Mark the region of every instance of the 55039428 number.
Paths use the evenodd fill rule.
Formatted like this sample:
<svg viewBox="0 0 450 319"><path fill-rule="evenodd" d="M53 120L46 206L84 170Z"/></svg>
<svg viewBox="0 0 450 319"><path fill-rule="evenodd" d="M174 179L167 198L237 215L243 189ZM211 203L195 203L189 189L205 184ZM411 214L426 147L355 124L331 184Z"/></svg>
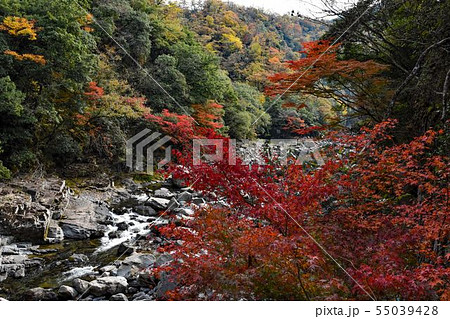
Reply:
<svg viewBox="0 0 450 319"><path fill-rule="evenodd" d="M386 316L390 315L409 316L415 315L424 316L434 316L438 315L438 306L431 306L433 307L425 306L376 306L376 316Z"/></svg>

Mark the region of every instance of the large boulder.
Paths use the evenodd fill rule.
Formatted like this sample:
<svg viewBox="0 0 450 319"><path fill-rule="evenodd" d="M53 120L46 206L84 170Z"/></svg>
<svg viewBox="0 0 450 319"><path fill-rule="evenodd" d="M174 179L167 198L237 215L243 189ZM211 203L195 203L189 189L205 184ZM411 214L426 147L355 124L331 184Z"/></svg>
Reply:
<svg viewBox="0 0 450 319"><path fill-rule="evenodd" d="M25 277L25 264L21 263L23 264L0 264L0 282L8 278L9 277L11 277L16 279Z"/></svg>
<svg viewBox="0 0 450 319"><path fill-rule="evenodd" d="M97 297L108 295L113 295L125 292L128 285L126 278L118 276L116 277L102 277L90 282L90 286L89 293Z"/></svg>
<svg viewBox="0 0 450 319"><path fill-rule="evenodd" d="M26 300L37 301L54 301L58 300L57 295L52 290L48 289L41 288L39 287L40 288L35 288L31 289L25 294L25 298Z"/></svg>
<svg viewBox="0 0 450 319"><path fill-rule="evenodd" d="M160 211L163 210L167 209L170 202L170 200L163 198L151 197L146 203L155 209Z"/></svg>
<svg viewBox="0 0 450 319"><path fill-rule="evenodd" d="M81 240L91 238L99 238L103 236L105 230L104 226L99 224L99 221L103 220L104 216L103 210L98 209L98 205L88 196L82 196L72 201L64 212L60 225L66 239L72 239Z"/></svg>
<svg viewBox="0 0 450 319"><path fill-rule="evenodd" d="M58 291L58 295L59 299L64 300L73 300L77 297L78 293L75 289L69 286L64 285L60 287Z"/></svg>
<svg viewBox="0 0 450 319"><path fill-rule="evenodd" d="M152 255L143 254L135 253L130 256L124 259L118 269L117 274L124 277L128 279L137 279L142 276L147 276L147 269L153 265L157 259Z"/></svg>
<svg viewBox="0 0 450 319"><path fill-rule="evenodd" d="M0 191L0 233L4 235L10 235L19 240L26 240L35 243L44 243L46 234L51 218L51 214L50 210L38 203L31 201L31 196L24 193L9 193L5 194Z"/></svg>
<svg viewBox="0 0 450 319"><path fill-rule="evenodd" d="M134 206L134 211L138 214L144 216L156 216L158 215L158 211L157 213L156 210L149 206L140 205L135 207Z"/></svg>
<svg viewBox="0 0 450 319"><path fill-rule="evenodd" d="M49 243L61 243L64 239L64 233L62 229L55 220L51 220L49 224L48 229L46 235L46 241Z"/></svg>
<svg viewBox="0 0 450 319"><path fill-rule="evenodd" d="M64 181L54 178L49 178L45 179L23 180L14 180L7 184L0 184L0 234L5 235L14 236L16 240L25 240L37 244L58 242L62 240L62 232L56 223L52 223L52 216L54 211L60 211L67 201L69 192L65 185Z"/></svg>
<svg viewBox="0 0 450 319"><path fill-rule="evenodd" d="M83 294L88 290L90 285L89 282L78 278L77 278L73 280L72 285L79 294Z"/></svg>
<svg viewBox="0 0 450 319"><path fill-rule="evenodd" d="M173 193L168 189L166 188L160 188L162 189L155 190L154 194L156 198L157 197L162 198L167 198L169 199L177 195Z"/></svg>

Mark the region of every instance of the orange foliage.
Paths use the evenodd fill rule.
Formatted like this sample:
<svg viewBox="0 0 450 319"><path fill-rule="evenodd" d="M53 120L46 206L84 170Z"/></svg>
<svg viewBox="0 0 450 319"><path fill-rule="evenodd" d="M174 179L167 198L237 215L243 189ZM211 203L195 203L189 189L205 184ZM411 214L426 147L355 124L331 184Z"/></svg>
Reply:
<svg viewBox="0 0 450 319"><path fill-rule="evenodd" d="M362 110L373 115L376 111L378 103L383 105L383 101L378 101L380 92L384 92L385 97L390 95L386 93L385 81L379 74L388 67L373 61L341 60L337 57L340 44L331 45L329 40L321 40L302 44L304 57L295 61L287 61L285 64L290 71L278 73L268 77L272 84L266 88L266 93L271 96L295 94L312 95L318 97L331 98L356 110Z"/></svg>
<svg viewBox="0 0 450 319"><path fill-rule="evenodd" d="M93 23L94 19L93 15L91 14L87 14L80 22L80 23L82 26L81 28L85 31L90 33L91 32L95 31L94 30L90 25Z"/></svg>
<svg viewBox="0 0 450 319"><path fill-rule="evenodd" d="M195 111L194 116L197 122L202 126L207 128L218 129L223 128L223 124L221 121L223 106L213 102L210 102L206 104L202 104L192 105Z"/></svg>
<svg viewBox="0 0 450 319"><path fill-rule="evenodd" d="M4 18L3 22L0 25L0 31L7 31L10 35L17 36L23 36L28 37L29 40L37 40L37 33L38 29L34 27L35 21L24 18L18 17L9 16Z"/></svg>
<svg viewBox="0 0 450 319"><path fill-rule="evenodd" d="M26 37L30 40L33 41L37 40L37 32L41 29L35 27L35 21L24 18L18 17L9 16L5 17L2 23L0 23L0 31L5 31L9 34L17 37L21 36ZM34 62L38 64L45 65L46 61L42 55L37 55L29 53L20 54L15 51L11 50L5 50L4 54L12 56L15 60L22 61L26 60Z"/></svg>
<svg viewBox="0 0 450 319"><path fill-rule="evenodd" d="M335 93L332 88L318 88L315 86L321 79L338 76L346 79L359 80L369 79L375 76L385 69L385 66L373 61L368 61L362 62L355 60L339 60L337 54L340 44L330 45L330 41L321 40L303 44L305 57L299 60L286 62L287 66L292 72L285 72L276 74L269 77L270 81L275 83L266 90L269 95L276 95L285 93L294 93L299 92L316 95L323 95L329 93Z"/></svg>
<svg viewBox="0 0 450 319"><path fill-rule="evenodd" d="M14 51L8 50L7 50L3 52L5 53L3 54L9 55L15 58L16 60L21 61L27 60L30 61L43 65L47 64L46 63L46 61L42 55L28 54L22 54L22 55Z"/></svg>

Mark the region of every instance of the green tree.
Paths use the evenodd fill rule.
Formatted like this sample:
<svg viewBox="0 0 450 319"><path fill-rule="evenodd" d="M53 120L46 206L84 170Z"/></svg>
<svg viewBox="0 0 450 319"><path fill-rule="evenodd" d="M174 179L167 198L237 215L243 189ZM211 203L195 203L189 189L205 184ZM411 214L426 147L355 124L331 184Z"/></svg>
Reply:
<svg viewBox="0 0 450 319"><path fill-rule="evenodd" d="M64 0L48 0L22 0L0 1L0 20L4 21L8 17L20 17L25 16L34 23L36 35L24 40L20 35L0 31L0 76L6 84L3 94L18 107L20 99L20 114L9 114L9 119L2 116L2 140L4 144L4 162L11 166L18 167L32 165L37 155L41 157L41 150L52 143L58 134L68 130L73 114L85 108L83 91L86 84L96 69L97 59L95 52L96 42L89 29L90 19L75 2ZM23 59L9 52L41 56L40 60L35 58Z"/></svg>

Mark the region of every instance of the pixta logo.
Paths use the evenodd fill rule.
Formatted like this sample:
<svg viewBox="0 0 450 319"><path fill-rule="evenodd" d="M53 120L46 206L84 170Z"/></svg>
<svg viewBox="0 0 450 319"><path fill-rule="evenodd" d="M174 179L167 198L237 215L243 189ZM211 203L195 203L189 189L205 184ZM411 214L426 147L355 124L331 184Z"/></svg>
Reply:
<svg viewBox="0 0 450 319"><path fill-rule="evenodd" d="M192 146L193 165L199 165L203 162L213 163L227 160L229 165L236 165L238 156L242 161L240 162L245 165L267 165L267 160L271 161L276 160L276 162L282 165L294 164L295 165L301 165L307 162L315 162L319 165L323 165L324 161L320 152L321 145L310 139L297 139L248 140L238 141L231 139L194 139ZM157 168L160 169L171 161L172 146L168 145L172 138L156 132L152 133L149 129L145 129L126 141L126 166L137 171L144 171L153 175L155 163L155 152L160 149L165 150L165 157L156 164Z"/></svg>
<svg viewBox="0 0 450 319"><path fill-rule="evenodd" d="M297 165L302 165L307 162L314 162L320 166L326 164L320 152L321 145L310 139L282 139L260 140L249 140L237 141L233 139L228 140L228 146L225 146L223 139L193 139L193 165L199 165L203 162L219 162L227 159L229 165L236 165L236 156L242 159L242 163L246 165L266 165L268 160L276 160L279 164L284 165L292 164ZM224 147L228 147L228 159L224 158L225 156ZM214 153L202 152L205 149L214 150Z"/></svg>
<svg viewBox="0 0 450 319"><path fill-rule="evenodd" d="M149 174L153 174L154 170L154 155L156 151L171 141L171 136L165 136L160 138L162 134L156 132L152 133L149 129L145 129L128 140L126 141L126 164L130 169L134 169L137 171L145 171ZM160 169L171 161L171 154L172 148L170 145L165 148L165 157L157 165L158 169Z"/></svg>

